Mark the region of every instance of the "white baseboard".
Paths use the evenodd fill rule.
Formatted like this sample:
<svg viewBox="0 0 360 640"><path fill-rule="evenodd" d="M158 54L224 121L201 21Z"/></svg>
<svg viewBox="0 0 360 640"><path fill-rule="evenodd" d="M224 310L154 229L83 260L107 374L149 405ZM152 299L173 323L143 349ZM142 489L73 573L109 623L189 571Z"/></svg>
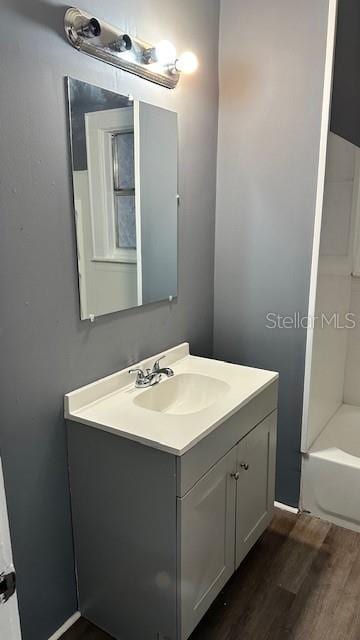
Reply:
<svg viewBox="0 0 360 640"><path fill-rule="evenodd" d="M66 621L64 623L49 639L50 640L59 640L64 633L80 618L80 612L76 612Z"/></svg>
<svg viewBox="0 0 360 640"><path fill-rule="evenodd" d="M292 507L288 505L278 502L274 501L276 502L274 503L276 508L287 511L292 513L297 514L299 513L299 509L297 508Z"/></svg>

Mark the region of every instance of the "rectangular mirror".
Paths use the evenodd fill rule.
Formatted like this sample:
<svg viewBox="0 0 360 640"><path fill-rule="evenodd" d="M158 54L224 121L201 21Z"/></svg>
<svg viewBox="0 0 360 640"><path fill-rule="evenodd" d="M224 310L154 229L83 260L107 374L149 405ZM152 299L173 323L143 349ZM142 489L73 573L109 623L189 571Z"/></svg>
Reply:
<svg viewBox="0 0 360 640"><path fill-rule="evenodd" d="M177 114L74 79L68 77L68 87L75 218L76 224L81 318L87 319L145 304L171 299L177 296Z"/></svg>

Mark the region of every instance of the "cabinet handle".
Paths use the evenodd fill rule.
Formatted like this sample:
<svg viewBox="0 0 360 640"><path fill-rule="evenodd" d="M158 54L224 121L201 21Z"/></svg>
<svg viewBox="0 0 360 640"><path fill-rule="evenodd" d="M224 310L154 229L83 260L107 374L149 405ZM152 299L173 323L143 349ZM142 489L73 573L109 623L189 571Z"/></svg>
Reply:
<svg viewBox="0 0 360 640"><path fill-rule="evenodd" d="M240 473L238 472L234 472L236 473L231 473L231 477L237 481L238 481L240 477Z"/></svg>
<svg viewBox="0 0 360 640"><path fill-rule="evenodd" d="M245 463L240 463L240 465L239 465L242 470L248 471L249 469L249 464Z"/></svg>

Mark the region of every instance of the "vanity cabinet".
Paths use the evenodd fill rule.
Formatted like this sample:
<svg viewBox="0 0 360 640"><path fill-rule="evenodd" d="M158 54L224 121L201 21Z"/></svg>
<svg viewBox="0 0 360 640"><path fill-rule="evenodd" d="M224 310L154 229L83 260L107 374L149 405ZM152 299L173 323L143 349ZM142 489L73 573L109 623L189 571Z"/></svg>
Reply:
<svg viewBox="0 0 360 640"><path fill-rule="evenodd" d="M181 638L185 640L201 619L210 605L267 526L272 517L274 500L274 478L276 446L276 411L257 426L246 436L226 455L182 498L178 500L179 541L180 559L180 576Z"/></svg>
<svg viewBox="0 0 360 640"><path fill-rule="evenodd" d="M118 640L187 640L209 607L271 520L274 500L277 405L277 381L274 381L182 455L175 455L112 433L68 420L68 443L71 497L80 613Z"/></svg>

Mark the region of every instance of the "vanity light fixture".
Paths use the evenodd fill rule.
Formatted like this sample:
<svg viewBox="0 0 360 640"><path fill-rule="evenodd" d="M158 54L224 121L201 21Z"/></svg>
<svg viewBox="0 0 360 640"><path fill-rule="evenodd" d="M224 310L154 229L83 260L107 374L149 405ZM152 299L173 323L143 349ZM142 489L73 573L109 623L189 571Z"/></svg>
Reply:
<svg viewBox="0 0 360 640"><path fill-rule="evenodd" d="M169 40L164 40L160 42L155 46L149 49L144 52L144 60L146 64L157 62L164 66L167 66L173 64L177 57L176 48Z"/></svg>
<svg viewBox="0 0 360 640"><path fill-rule="evenodd" d="M194 73L198 69L199 63L197 57L192 51L188 51L181 54L180 58L176 59L175 64L175 70L180 73L190 74Z"/></svg>
<svg viewBox="0 0 360 640"><path fill-rule="evenodd" d="M123 34L120 38L118 38L111 43L109 43L109 49L120 53L131 50L133 45L131 37L127 34Z"/></svg>
<svg viewBox="0 0 360 640"><path fill-rule="evenodd" d="M175 46L169 40L163 40L156 45L152 45L119 29L108 23L98 19L90 14L77 8L70 8L66 11L64 22L66 37L73 47L97 59L170 89L174 89L178 83L181 73L194 73L198 67L198 60L195 54L191 52L186 52L177 57Z"/></svg>

